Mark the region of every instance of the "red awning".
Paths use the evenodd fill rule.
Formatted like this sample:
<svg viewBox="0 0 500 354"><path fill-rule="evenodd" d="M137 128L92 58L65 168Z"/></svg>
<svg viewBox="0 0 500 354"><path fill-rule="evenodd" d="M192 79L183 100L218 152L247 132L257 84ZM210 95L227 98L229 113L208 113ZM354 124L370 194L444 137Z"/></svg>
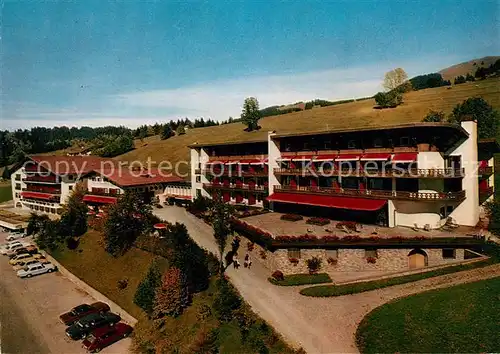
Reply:
<svg viewBox="0 0 500 354"><path fill-rule="evenodd" d="M117 199L116 197L99 196L93 195L86 195L83 197L83 201L86 202L91 202L105 204L112 204L116 203Z"/></svg>
<svg viewBox="0 0 500 354"><path fill-rule="evenodd" d="M315 154L307 154L303 155L300 155L292 157L292 161L309 161L313 159L314 155Z"/></svg>
<svg viewBox="0 0 500 354"><path fill-rule="evenodd" d="M277 160L278 162L283 161L291 161L291 157L287 156L285 156L277 158Z"/></svg>
<svg viewBox="0 0 500 354"><path fill-rule="evenodd" d="M156 229L167 229L167 224L163 223L157 223L156 225L155 223L153 227Z"/></svg>
<svg viewBox="0 0 500 354"><path fill-rule="evenodd" d="M339 162L346 161L356 161L360 159L360 154L339 154L335 159L335 161L341 161Z"/></svg>
<svg viewBox="0 0 500 354"><path fill-rule="evenodd" d="M414 152L410 153L398 153L394 154L393 159L392 157L392 162L401 163L408 163L415 162L417 159L418 153Z"/></svg>
<svg viewBox="0 0 500 354"><path fill-rule="evenodd" d="M226 161L225 164L231 165L233 164L237 164L241 161L237 160L228 160L230 161Z"/></svg>
<svg viewBox="0 0 500 354"><path fill-rule="evenodd" d="M257 159L243 159L239 161L239 164L262 164L265 162Z"/></svg>
<svg viewBox="0 0 500 354"><path fill-rule="evenodd" d="M386 161L390 158L392 154L390 153L367 153L361 156L361 161Z"/></svg>
<svg viewBox="0 0 500 354"><path fill-rule="evenodd" d="M316 162L331 161L333 162L338 155L336 154L326 154L324 155L319 155L313 158L313 161Z"/></svg>
<svg viewBox="0 0 500 354"><path fill-rule="evenodd" d="M52 195L51 194L38 192L21 192L21 196L24 198L41 199L45 200L49 200L53 197L57 197Z"/></svg>
<svg viewBox="0 0 500 354"><path fill-rule="evenodd" d="M228 161L220 160L212 160L214 161L210 161L205 164L209 165L218 164L223 164L227 162Z"/></svg>
<svg viewBox="0 0 500 354"><path fill-rule="evenodd" d="M288 193L275 193L266 198L269 201L296 204L309 205L353 210L370 211L376 211L383 207L388 202L385 200L369 199L363 198L343 197L323 195L300 194Z"/></svg>

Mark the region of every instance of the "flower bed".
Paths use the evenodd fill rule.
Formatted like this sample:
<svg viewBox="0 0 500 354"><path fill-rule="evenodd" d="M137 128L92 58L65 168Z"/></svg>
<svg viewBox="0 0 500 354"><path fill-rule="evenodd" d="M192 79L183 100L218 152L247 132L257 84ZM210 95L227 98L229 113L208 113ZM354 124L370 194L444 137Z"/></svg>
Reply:
<svg viewBox="0 0 500 354"><path fill-rule="evenodd" d="M291 214L283 214L280 218L281 220L292 221L294 222L297 221L303 220L303 217L301 215Z"/></svg>
<svg viewBox="0 0 500 354"><path fill-rule="evenodd" d="M307 225L308 224L320 226L324 226L330 224L330 220L325 218L315 217L313 217L306 220Z"/></svg>

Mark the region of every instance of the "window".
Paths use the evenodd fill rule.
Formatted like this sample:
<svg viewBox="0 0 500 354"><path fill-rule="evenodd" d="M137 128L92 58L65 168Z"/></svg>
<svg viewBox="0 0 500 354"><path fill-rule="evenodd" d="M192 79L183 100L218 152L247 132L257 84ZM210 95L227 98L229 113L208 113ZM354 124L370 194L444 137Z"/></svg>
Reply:
<svg viewBox="0 0 500 354"><path fill-rule="evenodd" d="M349 140L348 143L348 148L351 149L355 149L357 146L357 144L355 140Z"/></svg>
<svg viewBox="0 0 500 354"><path fill-rule="evenodd" d="M69 191L72 191L73 190L73 186L71 185L68 187Z"/></svg>
<svg viewBox="0 0 500 354"><path fill-rule="evenodd" d="M400 145L403 146L408 146L410 145L410 141L409 137L401 137L400 140Z"/></svg>
<svg viewBox="0 0 500 354"><path fill-rule="evenodd" d="M201 183L201 176L197 175L199 176L196 176L196 183Z"/></svg>
<svg viewBox="0 0 500 354"><path fill-rule="evenodd" d="M330 258L336 260L338 259L338 249L333 249L329 250L326 250L326 258L328 259Z"/></svg>
<svg viewBox="0 0 500 354"><path fill-rule="evenodd" d="M15 176L15 180L17 181L21 180L21 175L20 174L16 174Z"/></svg>
<svg viewBox="0 0 500 354"><path fill-rule="evenodd" d="M198 165L197 169L201 169L201 162L198 162L198 164L197 167Z"/></svg>
<svg viewBox="0 0 500 354"><path fill-rule="evenodd" d="M329 150L333 147L332 146L331 140L326 140L324 143L324 148L325 150Z"/></svg>
<svg viewBox="0 0 500 354"><path fill-rule="evenodd" d="M307 150L305 151L309 150L309 146L310 146L308 142L304 142L303 146L303 150Z"/></svg>
<svg viewBox="0 0 500 354"><path fill-rule="evenodd" d="M299 259L301 258L301 254L300 249L296 248L291 248L289 249L288 250L288 258L290 259L294 258L295 259Z"/></svg>
<svg viewBox="0 0 500 354"><path fill-rule="evenodd" d="M15 193L15 197L18 198L20 197L20 194L19 193Z"/></svg>
<svg viewBox="0 0 500 354"><path fill-rule="evenodd" d="M201 197L201 189L196 189L196 195L198 198Z"/></svg>
<svg viewBox="0 0 500 354"><path fill-rule="evenodd" d="M73 180L74 176L72 175L68 175L68 178L69 180Z"/></svg>
<svg viewBox="0 0 500 354"><path fill-rule="evenodd" d="M455 259L456 257L456 250L454 249L442 249L442 258L445 259Z"/></svg>
<svg viewBox="0 0 500 354"><path fill-rule="evenodd" d="M377 249L365 249L365 258L377 258L378 256Z"/></svg>
<svg viewBox="0 0 500 354"><path fill-rule="evenodd" d="M21 190L21 184L20 183L16 183L15 188L17 190Z"/></svg>
<svg viewBox="0 0 500 354"><path fill-rule="evenodd" d="M373 146L377 148L383 147L383 142L381 138L376 138L375 140L374 138Z"/></svg>

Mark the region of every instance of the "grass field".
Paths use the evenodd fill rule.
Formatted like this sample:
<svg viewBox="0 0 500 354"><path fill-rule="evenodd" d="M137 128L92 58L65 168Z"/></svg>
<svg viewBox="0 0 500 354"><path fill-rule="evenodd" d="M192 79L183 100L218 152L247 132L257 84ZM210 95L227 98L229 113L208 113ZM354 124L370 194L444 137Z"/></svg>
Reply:
<svg viewBox="0 0 500 354"><path fill-rule="evenodd" d="M318 131L333 131L337 130L388 126L398 124L421 122L429 110L441 110L449 114L455 106L470 97L478 96L483 98L496 108L500 108L500 79L497 78L454 86L449 89L445 87L429 89L407 93L404 98L404 104L393 109L374 109L375 103L373 99L366 100L264 118L258 121L262 128L258 131L245 132L243 123L236 123L212 127L189 129L185 135L175 136L165 140L160 140L159 136L150 137L142 143L136 142L136 149L117 157L117 160L146 162L150 158L157 163L161 161L168 161L174 165L181 161L190 161L188 145L199 143L208 144L238 142L267 141L268 131L275 130L279 134ZM180 172L188 172L189 163L180 167Z"/></svg>
<svg viewBox="0 0 500 354"><path fill-rule="evenodd" d="M8 183L4 183L0 184L0 203L7 201L12 200L12 190L10 182Z"/></svg>
<svg viewBox="0 0 500 354"><path fill-rule="evenodd" d="M364 292L407 283L416 281L428 278L477 268L496 263L500 260L495 257L491 257L491 258L484 260L462 265L456 265L438 269L431 271L403 276L378 280L357 283L342 285L324 285L305 288L300 291L300 294L313 297L333 297Z"/></svg>
<svg viewBox="0 0 500 354"><path fill-rule="evenodd" d="M293 274L284 276L284 280L280 281L276 280L273 278L268 278L269 282L275 285L284 286L292 286L312 284L329 283L333 281L327 273L320 273L318 274Z"/></svg>
<svg viewBox="0 0 500 354"><path fill-rule="evenodd" d="M358 328L356 337L359 349L363 353L400 353L411 352L415 353L430 352L476 353L499 352L500 348L499 322L500 314L500 278L491 279L423 293L398 300L384 305L376 309L366 316Z"/></svg>
<svg viewBox="0 0 500 354"><path fill-rule="evenodd" d="M247 305L242 306L249 320L246 325L249 329L246 337L242 338L241 325L236 318L229 322L221 324L210 311L206 317L199 317L205 308L211 308L215 297L215 281L212 279L209 289L194 295L192 303L181 316L174 318L167 318L165 323L159 330L154 324L133 301L136 288L147 272L152 261L155 257L151 253L135 248L131 249L121 257L113 257L106 253L100 243L100 234L92 230L82 236L78 250L68 250L63 246L58 250L50 252L56 259L75 275L114 301L139 320L134 331L136 350L142 352L171 353L169 352L188 353L199 352L199 346L208 341L215 332L215 341L213 345L218 348L220 353L245 353L258 352L257 347L264 345L270 353L294 353L267 324L250 311ZM122 290L117 287L118 280L128 279L128 286ZM168 262L165 258L157 257L162 268L168 268ZM166 348L162 352L159 347Z"/></svg>

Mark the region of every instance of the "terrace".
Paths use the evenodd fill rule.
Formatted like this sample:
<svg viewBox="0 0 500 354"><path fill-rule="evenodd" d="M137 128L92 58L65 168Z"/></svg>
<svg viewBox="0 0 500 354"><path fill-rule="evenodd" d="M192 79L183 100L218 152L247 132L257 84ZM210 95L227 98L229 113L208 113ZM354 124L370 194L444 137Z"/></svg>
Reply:
<svg viewBox="0 0 500 354"><path fill-rule="evenodd" d="M231 184L223 184L209 183L205 183L204 182L203 187L208 190L213 189L221 190L240 191L248 191L258 193L266 193L268 192L268 188L267 186L247 184L239 184L235 183Z"/></svg>
<svg viewBox="0 0 500 354"><path fill-rule="evenodd" d="M304 168L275 168L273 172L277 175L288 175L311 176L349 176L391 178L395 177L400 178L433 178L437 179L448 178L462 178L464 175L464 169L455 169L451 168L441 169L422 169L412 168L407 170L390 168L386 169L364 169L360 168L350 169L321 168L308 167Z"/></svg>

